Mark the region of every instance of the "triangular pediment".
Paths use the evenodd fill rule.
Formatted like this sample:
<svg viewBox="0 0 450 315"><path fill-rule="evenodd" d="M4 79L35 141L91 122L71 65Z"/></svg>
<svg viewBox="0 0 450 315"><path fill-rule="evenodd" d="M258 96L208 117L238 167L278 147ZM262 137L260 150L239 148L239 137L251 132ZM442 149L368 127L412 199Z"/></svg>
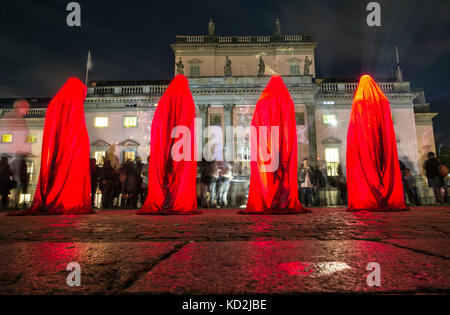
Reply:
<svg viewBox="0 0 450 315"><path fill-rule="evenodd" d="M322 144L341 144L342 142L342 141L334 137L330 137L325 139L322 141Z"/></svg>
<svg viewBox="0 0 450 315"><path fill-rule="evenodd" d="M302 60L296 57L291 57L293 58L290 58L289 57L288 62L293 63L298 63Z"/></svg>
<svg viewBox="0 0 450 315"><path fill-rule="evenodd" d="M100 140L97 140L92 143L91 142L91 146L109 146L111 145L107 142L99 139Z"/></svg>
<svg viewBox="0 0 450 315"><path fill-rule="evenodd" d="M188 61L189 64L198 64L203 63L203 61L199 59L195 58Z"/></svg>
<svg viewBox="0 0 450 315"><path fill-rule="evenodd" d="M120 146L133 147L141 145L136 141L132 139L128 139L124 141L123 141L118 144Z"/></svg>

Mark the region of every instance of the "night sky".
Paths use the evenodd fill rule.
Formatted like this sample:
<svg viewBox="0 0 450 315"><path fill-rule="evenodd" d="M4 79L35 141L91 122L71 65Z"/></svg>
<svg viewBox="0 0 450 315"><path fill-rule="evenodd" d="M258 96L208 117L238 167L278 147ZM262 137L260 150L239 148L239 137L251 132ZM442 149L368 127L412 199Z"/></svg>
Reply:
<svg viewBox="0 0 450 315"><path fill-rule="evenodd" d="M340 0L250 1L238 0L216 1L113 1L79 1L82 10L81 27L68 27L66 21L68 0L39 1L1 0L0 8L0 98L37 97L53 96L69 76L76 76L84 81L87 50L91 50L94 66L90 74L89 80L135 80L170 79L173 74L174 60L170 45L175 39L175 35L195 35L206 34L209 18L213 18L216 24L216 35L264 35L273 33L275 18L280 18L283 34L311 34L319 44L316 54L318 77L357 77L367 72L377 77L392 77L395 65L394 47L398 46L405 81L410 81L413 88L424 88L432 110L440 113L435 121L436 143L450 145L450 128L447 121L450 116L449 92L450 76L450 0L389 0L379 1L382 9L382 27L369 28L365 22L367 14L366 7L369 0Z"/></svg>

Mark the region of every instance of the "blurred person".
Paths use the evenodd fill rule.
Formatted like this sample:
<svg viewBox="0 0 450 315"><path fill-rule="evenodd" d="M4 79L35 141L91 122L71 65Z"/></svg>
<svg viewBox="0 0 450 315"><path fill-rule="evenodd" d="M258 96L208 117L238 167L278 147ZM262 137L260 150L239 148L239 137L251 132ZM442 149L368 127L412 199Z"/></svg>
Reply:
<svg viewBox="0 0 450 315"><path fill-rule="evenodd" d="M141 190L141 203L144 204L147 197L148 192L149 178L149 161L150 157L148 157L147 160L147 164L145 164L142 168L141 175L142 179Z"/></svg>
<svg viewBox="0 0 450 315"><path fill-rule="evenodd" d="M326 182L320 169L317 167L318 168L313 168L314 181L313 185L314 185L314 194L315 205L318 206L322 206L326 205L326 200L323 200L326 198L323 198L325 194L323 193L325 190L326 186Z"/></svg>
<svg viewBox="0 0 450 315"><path fill-rule="evenodd" d="M11 137L11 141L8 142L0 141L0 153L7 154L12 158L16 158L18 156L25 156L31 153L31 149L32 143L27 141L28 137L30 133L25 120L25 117L28 113L30 106L29 102L23 99L19 99L14 102L12 111L8 114L4 115L0 121L0 135L6 135Z"/></svg>
<svg viewBox="0 0 450 315"><path fill-rule="evenodd" d="M202 164L202 173L200 183L201 181L201 203L203 207L212 207L216 205L216 199L215 201L216 193L216 183L219 175L219 171L216 160L210 161L203 159Z"/></svg>
<svg viewBox="0 0 450 315"><path fill-rule="evenodd" d="M338 175L336 181L336 183L338 191L338 202L341 202L341 204L346 206L348 203L348 195L347 182L344 176L342 169L341 164L338 164L338 169L337 167Z"/></svg>
<svg viewBox="0 0 450 315"><path fill-rule="evenodd" d="M12 188L15 188L13 177L13 174L10 166L9 163L8 157L4 156L2 156L0 164L0 186L1 204L2 208L8 208L8 197Z"/></svg>
<svg viewBox="0 0 450 315"><path fill-rule="evenodd" d="M233 177L232 174L232 168L229 162L224 161L220 163L219 164L219 177L217 181L217 190L218 194L217 201L217 206L220 207L227 207L228 194L230 186L230 182Z"/></svg>
<svg viewBox="0 0 450 315"><path fill-rule="evenodd" d="M116 177L115 170L112 168L110 160L105 159L104 164L100 171L100 189L102 193L102 208L113 208L113 201L114 189L116 181Z"/></svg>
<svg viewBox="0 0 450 315"><path fill-rule="evenodd" d="M137 177L137 197L138 201L140 196L142 206L143 204L143 195L142 182L143 178L142 176L142 172L144 165L142 162L142 160L139 156L135 158L134 166L135 170L135 173ZM136 203L137 205L137 200Z"/></svg>
<svg viewBox="0 0 450 315"><path fill-rule="evenodd" d="M314 184L313 186L314 179L314 175L307 158L305 158L302 163L300 169L300 183L301 190L300 188L301 201L300 201L303 206L312 206L314 205L313 198L313 194Z"/></svg>
<svg viewBox="0 0 450 315"><path fill-rule="evenodd" d="M404 189L405 193L408 197L410 204L416 206L420 205L416 187L416 182L414 177L412 174L411 169L407 168L402 172L402 176L404 185Z"/></svg>
<svg viewBox="0 0 450 315"><path fill-rule="evenodd" d="M27 163L24 155L18 154L16 159L13 160L10 165L12 170L14 179L17 183L17 187L14 190L14 196L15 206L19 208L20 198L20 194L27 194L29 182L29 178L27 170Z"/></svg>
<svg viewBox="0 0 450 315"><path fill-rule="evenodd" d="M138 195L139 189L138 184L139 186L139 179L140 175L135 167L133 162L131 160L127 160L122 166L119 170L119 176L121 187L121 196L122 194L121 203L121 207L126 208L133 208L131 209L137 208Z"/></svg>
<svg viewBox="0 0 450 315"><path fill-rule="evenodd" d="M100 175L100 170L97 164L97 162L95 158L90 158L90 170L91 190L91 204L94 209L95 202L95 198L97 191L98 183Z"/></svg>
<svg viewBox="0 0 450 315"><path fill-rule="evenodd" d="M435 204L439 204L442 205L444 201L444 195L443 191L444 183L443 178L439 172L439 168L441 164L440 160L436 157L434 152L428 152L428 159L424 163L423 167L426 173L426 176L428 180L428 186L432 188L435 198Z"/></svg>

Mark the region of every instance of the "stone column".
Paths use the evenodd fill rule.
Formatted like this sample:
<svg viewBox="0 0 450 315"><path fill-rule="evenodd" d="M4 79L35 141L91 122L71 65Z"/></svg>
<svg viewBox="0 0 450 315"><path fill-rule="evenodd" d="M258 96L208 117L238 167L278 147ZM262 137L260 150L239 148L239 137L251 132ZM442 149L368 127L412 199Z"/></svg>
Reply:
<svg viewBox="0 0 450 315"><path fill-rule="evenodd" d="M209 106L209 104L199 104L198 106L199 116L200 120L201 118L201 122L200 126L196 126L198 127L197 134L197 142L198 140L197 149L197 154L199 158L200 162L201 161L201 157L203 157L203 153L204 141L203 133L206 128L207 117Z"/></svg>
<svg viewBox="0 0 450 315"><path fill-rule="evenodd" d="M310 164L314 163L314 166L317 162L317 149L316 136L315 115L315 108L312 104L308 104L306 105L307 113L308 133L309 147L309 160Z"/></svg>
<svg viewBox="0 0 450 315"><path fill-rule="evenodd" d="M224 160L234 159L233 158L233 134L231 131L229 135L227 133L227 127L233 126L233 114L234 104L225 104L223 105L224 109L224 128L223 132L224 138L224 144L223 148L224 152Z"/></svg>

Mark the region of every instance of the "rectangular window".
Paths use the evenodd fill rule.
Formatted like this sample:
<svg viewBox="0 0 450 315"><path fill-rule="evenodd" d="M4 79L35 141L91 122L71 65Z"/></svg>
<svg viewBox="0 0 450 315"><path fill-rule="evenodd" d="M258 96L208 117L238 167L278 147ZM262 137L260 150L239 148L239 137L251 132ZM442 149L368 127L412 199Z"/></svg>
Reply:
<svg viewBox="0 0 450 315"><path fill-rule="evenodd" d="M32 183L33 178L34 166L34 162L30 161L27 161L27 171L28 179L29 183Z"/></svg>
<svg viewBox="0 0 450 315"><path fill-rule="evenodd" d="M27 203L31 202L31 194L27 193L29 194L20 194L19 202L20 204Z"/></svg>
<svg viewBox="0 0 450 315"><path fill-rule="evenodd" d="M325 157L327 168L327 175L330 176L338 176L339 155L339 149L337 148L329 148L325 149Z"/></svg>
<svg viewBox="0 0 450 315"><path fill-rule="evenodd" d="M29 143L36 143L36 139L37 139L36 135L29 134L28 136L27 134L26 142Z"/></svg>
<svg viewBox="0 0 450 315"><path fill-rule="evenodd" d="M217 126L222 127L222 115L219 113L211 113L210 118L210 126Z"/></svg>
<svg viewBox="0 0 450 315"><path fill-rule="evenodd" d="M250 174L250 152L251 148L250 145L250 141L248 137L245 137L242 142L237 142L236 145L236 155L237 160L236 171L237 174L243 176L249 176Z"/></svg>
<svg viewBox="0 0 450 315"><path fill-rule="evenodd" d="M11 135L6 134L2 135L2 142L5 143L12 143L12 135Z"/></svg>
<svg viewBox="0 0 450 315"><path fill-rule="evenodd" d="M330 114L325 114L327 115L323 115L323 122L325 125L329 125L336 126L337 124L337 119L336 115Z"/></svg>
<svg viewBox="0 0 450 315"><path fill-rule="evenodd" d="M299 126L305 125L305 113L303 112L298 112L295 114L296 120L296 125Z"/></svg>
<svg viewBox="0 0 450 315"><path fill-rule="evenodd" d="M291 65L290 68L291 75L300 75L300 66L298 65Z"/></svg>
<svg viewBox="0 0 450 315"><path fill-rule="evenodd" d="M137 127L137 116L125 116L123 120L123 123L124 127L129 128L133 128Z"/></svg>
<svg viewBox="0 0 450 315"><path fill-rule="evenodd" d="M95 151L94 153L94 157L96 160L96 164L101 166L102 164L103 166L104 158L106 156L106 152L104 151Z"/></svg>
<svg viewBox="0 0 450 315"><path fill-rule="evenodd" d="M195 77L200 76L200 66L190 66L190 76L191 76Z"/></svg>
<svg viewBox="0 0 450 315"><path fill-rule="evenodd" d="M123 162L130 161L128 160L135 161L136 153L136 151L134 150L131 150L127 151L123 151Z"/></svg>
<svg viewBox="0 0 450 315"><path fill-rule="evenodd" d="M109 123L109 118L107 117L96 117L95 120L95 127L100 128L108 127Z"/></svg>

